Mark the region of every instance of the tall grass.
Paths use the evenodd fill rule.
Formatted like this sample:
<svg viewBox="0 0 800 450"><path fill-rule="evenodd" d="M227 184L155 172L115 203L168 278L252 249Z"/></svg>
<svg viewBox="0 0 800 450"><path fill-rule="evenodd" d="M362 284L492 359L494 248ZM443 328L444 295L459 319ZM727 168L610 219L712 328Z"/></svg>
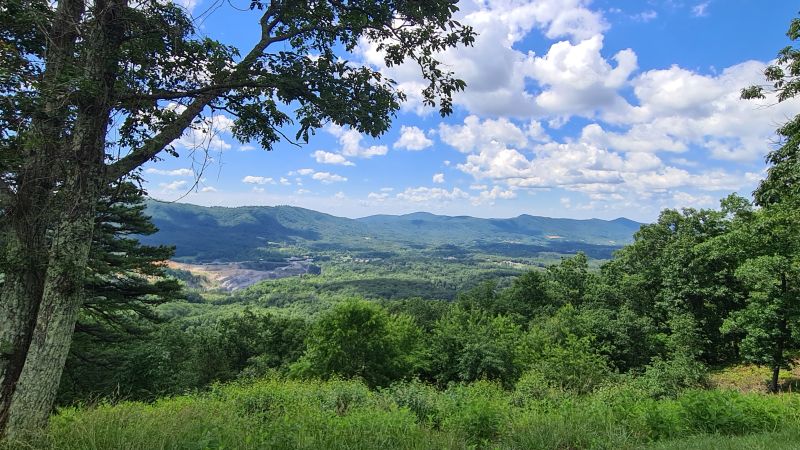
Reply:
<svg viewBox="0 0 800 450"><path fill-rule="evenodd" d="M4 448L22 448L75 450L108 449L262 449L267 448L318 449L451 449L492 448L515 449L631 449L654 445L658 448L720 448L712 444L722 442L734 449L738 443L758 442L758 435L776 444L769 448L780 448L784 440L800 436L800 395L775 396L714 390L688 392L675 399L653 400L626 386L604 388L590 396L576 397L552 392L544 395L527 391L509 392L490 382L454 385L442 392L421 382L407 382L374 392L358 381L306 381L266 379L250 383L220 386L207 393L164 399L151 404L132 402L60 410L52 419L48 429L24 442L6 443Z"/></svg>

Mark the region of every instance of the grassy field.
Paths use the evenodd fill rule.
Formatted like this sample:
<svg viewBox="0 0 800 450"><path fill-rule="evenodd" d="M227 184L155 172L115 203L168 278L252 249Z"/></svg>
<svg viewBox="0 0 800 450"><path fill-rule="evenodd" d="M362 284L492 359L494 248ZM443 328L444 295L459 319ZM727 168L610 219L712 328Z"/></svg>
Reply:
<svg viewBox="0 0 800 450"><path fill-rule="evenodd" d="M251 449L274 448L322 449L460 449L477 448L520 449L759 449L800 449L800 396L795 394L771 395L715 390L686 392L676 399L653 400L625 386L607 387L585 398L526 390L506 391L488 381L452 386L443 392L420 382L403 383L374 392L358 381L306 381L268 379L215 387L209 392L163 399L154 403L125 402L64 409L54 416L47 431L24 442L7 443L5 448L64 449Z"/></svg>

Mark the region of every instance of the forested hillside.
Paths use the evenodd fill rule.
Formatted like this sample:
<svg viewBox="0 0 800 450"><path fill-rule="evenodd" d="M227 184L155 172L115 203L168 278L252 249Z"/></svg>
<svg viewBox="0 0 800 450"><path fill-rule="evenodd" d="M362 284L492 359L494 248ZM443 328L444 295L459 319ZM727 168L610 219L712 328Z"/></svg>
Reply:
<svg viewBox="0 0 800 450"><path fill-rule="evenodd" d="M633 233L640 227L639 223L621 218L613 221L560 219L523 215L510 219L482 219L470 217L452 217L421 213L398 216L372 216L359 219L348 219L291 206L226 208L148 201L147 212L160 232L140 238L144 244L176 245L176 259L199 262L216 260L239 261L257 258L285 246L295 246L310 251L336 250L369 252L392 251L409 248L422 249L451 245L467 250L513 256L528 256L540 252L571 254L583 251L597 258L608 258L614 250L631 241Z"/></svg>

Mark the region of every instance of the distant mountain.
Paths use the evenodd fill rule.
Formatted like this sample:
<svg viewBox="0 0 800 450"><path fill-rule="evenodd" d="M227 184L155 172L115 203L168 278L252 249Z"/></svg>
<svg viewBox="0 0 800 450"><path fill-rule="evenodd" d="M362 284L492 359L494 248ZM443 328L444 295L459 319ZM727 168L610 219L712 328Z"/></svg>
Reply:
<svg viewBox="0 0 800 450"><path fill-rule="evenodd" d="M289 206L219 207L204 207L186 204L148 201L147 211L160 231L154 235L143 237L142 241L149 244L168 244L177 246L176 257L188 260L242 260L263 256L270 246L296 245L311 250L338 249L356 251L374 251L445 246L468 247L488 253L504 252L511 254L547 251L570 253L580 250L597 250L605 256L613 249L631 242L633 234L642 224L623 218L608 221L599 219L581 220L552 218L524 215L508 219L485 219L466 216L443 216L423 212L401 215L377 215L356 219L343 218L302 208Z"/></svg>

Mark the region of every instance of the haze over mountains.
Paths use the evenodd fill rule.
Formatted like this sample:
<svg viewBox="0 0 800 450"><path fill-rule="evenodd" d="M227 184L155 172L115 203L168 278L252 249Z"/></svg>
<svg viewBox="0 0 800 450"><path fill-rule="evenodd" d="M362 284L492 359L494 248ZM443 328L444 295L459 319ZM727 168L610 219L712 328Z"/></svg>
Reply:
<svg viewBox="0 0 800 450"><path fill-rule="evenodd" d="M582 220L541 217L526 215L505 219L487 219L464 216L444 216L421 212L403 215L379 215L350 219L292 206L208 207L185 204L148 201L146 211L160 231L154 235L140 238L144 243L176 245L176 259L196 261L238 261L256 258L273 248L295 246L309 251L342 250L360 252L396 251L406 249L437 249L441 251L465 250L513 256L526 256L540 252L569 253L584 251L591 257L608 258L614 249L630 242L641 224L624 218L607 221L598 219Z"/></svg>

